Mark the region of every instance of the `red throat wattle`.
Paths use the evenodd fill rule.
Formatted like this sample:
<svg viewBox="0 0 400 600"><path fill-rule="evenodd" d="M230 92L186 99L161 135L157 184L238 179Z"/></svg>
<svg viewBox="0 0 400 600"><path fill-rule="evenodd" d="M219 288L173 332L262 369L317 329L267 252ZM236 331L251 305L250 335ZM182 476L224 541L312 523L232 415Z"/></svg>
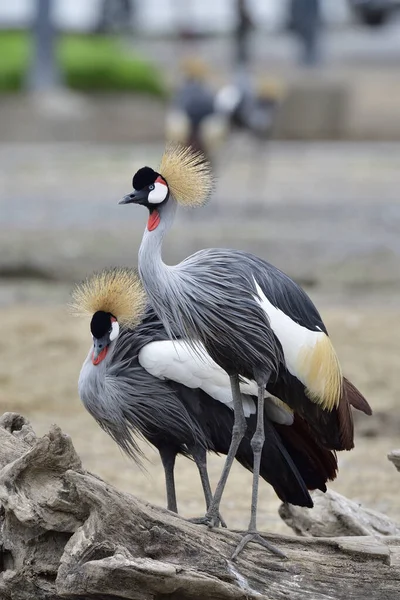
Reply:
<svg viewBox="0 0 400 600"><path fill-rule="evenodd" d="M98 355L95 359L92 354L92 364L96 366L102 362L106 356L108 351L108 347L106 346Z"/></svg>
<svg viewBox="0 0 400 600"><path fill-rule="evenodd" d="M147 224L148 231L152 231L156 229L160 222L160 216L157 210L153 209L149 216Z"/></svg>

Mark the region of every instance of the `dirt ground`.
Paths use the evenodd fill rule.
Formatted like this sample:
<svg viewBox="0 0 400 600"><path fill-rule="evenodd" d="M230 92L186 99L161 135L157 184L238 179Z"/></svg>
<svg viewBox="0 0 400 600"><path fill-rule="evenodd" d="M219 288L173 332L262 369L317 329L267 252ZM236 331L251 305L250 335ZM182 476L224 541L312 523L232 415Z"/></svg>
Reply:
<svg viewBox="0 0 400 600"><path fill-rule="evenodd" d="M1 335L0 340L0 389L1 411L18 411L30 419L37 433L45 434L52 423L56 423L71 436L85 467L120 488L156 504L165 505L163 472L158 455L148 446L145 452L148 458L143 471L123 455L109 437L103 433L81 405L77 392L78 374L91 342L87 321L71 318L63 303L54 303L51 289L46 294L48 302L6 305L0 308ZM378 306L352 302L351 307L319 305L342 363L345 374L364 392L375 412L374 417L357 419L356 450L340 455L340 473L331 488L370 507L379 510L400 521L399 478L386 456L389 451L400 446L400 383L398 375L400 360L400 310L392 307L385 309L384 299ZM249 517L251 475L239 466L235 466L223 499L222 513L230 528L245 528ZM179 509L184 516L198 516L204 513L202 493L194 464L186 459L179 459L176 472ZM261 529L285 532L287 528L276 514L279 502L271 488L265 483L260 489L259 525ZM212 483L215 487L222 467L222 457L210 456L209 465Z"/></svg>

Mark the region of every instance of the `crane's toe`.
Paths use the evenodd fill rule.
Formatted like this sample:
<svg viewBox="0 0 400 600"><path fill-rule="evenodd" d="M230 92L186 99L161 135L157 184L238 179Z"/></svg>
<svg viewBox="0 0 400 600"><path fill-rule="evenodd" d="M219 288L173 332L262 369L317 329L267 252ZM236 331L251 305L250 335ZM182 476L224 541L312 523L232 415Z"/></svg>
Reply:
<svg viewBox="0 0 400 600"><path fill-rule="evenodd" d="M216 517L207 513L205 516L196 518L189 518L188 521L193 522L191 523L206 525L211 528L220 526L224 528L228 528L227 527L226 523L219 512Z"/></svg>
<svg viewBox="0 0 400 600"><path fill-rule="evenodd" d="M226 522L225 522L220 513L219 512L218 520L219 518L219 523L223 528L227 528Z"/></svg>
<svg viewBox="0 0 400 600"><path fill-rule="evenodd" d="M232 556L232 560L236 560L237 557L249 542L254 542L260 544L273 554L283 559L287 559L288 558L285 553L284 553L262 537L257 531L248 531L243 537L237 546Z"/></svg>

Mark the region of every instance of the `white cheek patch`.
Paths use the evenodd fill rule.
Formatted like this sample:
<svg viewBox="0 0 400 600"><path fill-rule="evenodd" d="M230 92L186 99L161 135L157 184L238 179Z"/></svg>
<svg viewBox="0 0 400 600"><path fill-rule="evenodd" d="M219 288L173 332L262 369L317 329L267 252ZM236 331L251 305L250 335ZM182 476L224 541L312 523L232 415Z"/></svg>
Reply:
<svg viewBox="0 0 400 600"><path fill-rule="evenodd" d="M119 325L117 321L113 321L112 324L112 330L109 337L110 341L113 341L118 337L119 333Z"/></svg>
<svg viewBox="0 0 400 600"><path fill-rule="evenodd" d="M163 202L167 196L168 192L168 187L162 183L156 182L155 181L154 187L155 185L154 190L151 191L148 196L148 202L151 204L157 204Z"/></svg>

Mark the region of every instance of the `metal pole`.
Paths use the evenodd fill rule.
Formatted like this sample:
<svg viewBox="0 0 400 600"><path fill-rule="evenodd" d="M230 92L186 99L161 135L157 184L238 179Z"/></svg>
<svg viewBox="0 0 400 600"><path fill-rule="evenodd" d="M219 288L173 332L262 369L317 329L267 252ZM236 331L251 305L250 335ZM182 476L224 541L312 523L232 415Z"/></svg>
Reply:
<svg viewBox="0 0 400 600"><path fill-rule="evenodd" d="M56 61L55 50L55 43L56 33L51 18L51 0L36 0L36 4L37 8L32 30L34 47L33 54L33 59L28 76L28 86L30 90L37 91L43 91L53 89L61 85L61 74Z"/></svg>

